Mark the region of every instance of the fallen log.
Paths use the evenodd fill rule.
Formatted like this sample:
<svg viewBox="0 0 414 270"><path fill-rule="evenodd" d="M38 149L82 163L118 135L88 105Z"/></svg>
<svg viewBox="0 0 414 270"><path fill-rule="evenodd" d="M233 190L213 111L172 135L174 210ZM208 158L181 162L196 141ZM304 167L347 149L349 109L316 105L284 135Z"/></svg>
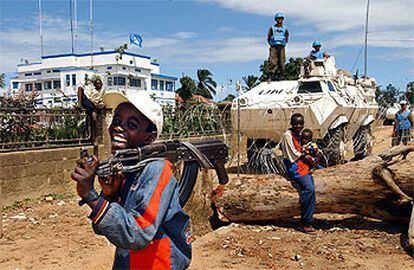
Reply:
<svg viewBox="0 0 414 270"><path fill-rule="evenodd" d="M388 221L396 221L408 223L411 215L412 204L408 201L413 197L414 177L414 146L395 147L378 156L372 156L362 160L315 171L314 178L316 189L316 213L330 212L335 213L352 213ZM239 177L230 174L230 181L222 192L217 193L222 195L213 198L213 202L222 221L246 222L287 218L299 215L299 197L298 192L291 182L278 175L254 175L244 174Z"/></svg>

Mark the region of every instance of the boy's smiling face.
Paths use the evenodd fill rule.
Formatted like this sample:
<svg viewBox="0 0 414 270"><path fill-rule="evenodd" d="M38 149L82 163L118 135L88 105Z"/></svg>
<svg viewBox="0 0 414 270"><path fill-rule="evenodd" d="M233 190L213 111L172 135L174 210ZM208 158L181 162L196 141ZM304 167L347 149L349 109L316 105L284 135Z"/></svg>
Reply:
<svg viewBox="0 0 414 270"><path fill-rule="evenodd" d="M119 150L125 149L136 148L150 143L154 140L156 136L156 132L148 131L151 124L150 120L148 119L140 112L130 103L122 103L115 109L113 119L109 129L111 140L111 148L112 152Z"/></svg>

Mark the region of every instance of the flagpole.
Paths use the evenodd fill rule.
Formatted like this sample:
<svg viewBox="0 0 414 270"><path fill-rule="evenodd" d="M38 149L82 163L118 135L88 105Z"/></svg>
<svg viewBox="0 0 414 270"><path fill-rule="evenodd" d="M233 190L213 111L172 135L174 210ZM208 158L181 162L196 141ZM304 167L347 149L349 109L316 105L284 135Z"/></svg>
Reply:
<svg viewBox="0 0 414 270"><path fill-rule="evenodd" d="M70 24L71 40L71 51L73 55L74 53L74 43L73 26L73 0L69 0L69 4L70 18Z"/></svg>
<svg viewBox="0 0 414 270"><path fill-rule="evenodd" d="M44 54L43 47L43 26L42 13L42 9L41 0L38 1L39 13L39 27L40 43L41 56L42 58Z"/></svg>
<svg viewBox="0 0 414 270"><path fill-rule="evenodd" d="M76 54L77 50L77 35L78 31L77 14L77 0L73 0L73 4L74 24L74 51Z"/></svg>
<svg viewBox="0 0 414 270"><path fill-rule="evenodd" d="M91 63L91 69L93 69L93 5L92 0L89 1L90 7L90 12L89 16L90 22L90 45Z"/></svg>

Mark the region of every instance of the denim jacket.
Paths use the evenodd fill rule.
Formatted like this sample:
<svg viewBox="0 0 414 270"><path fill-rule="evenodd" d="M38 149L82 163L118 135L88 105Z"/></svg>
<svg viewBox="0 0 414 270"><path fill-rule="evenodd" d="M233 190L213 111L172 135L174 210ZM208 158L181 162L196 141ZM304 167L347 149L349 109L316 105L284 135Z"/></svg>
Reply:
<svg viewBox="0 0 414 270"><path fill-rule="evenodd" d="M90 215L95 233L103 235L116 246L116 251L113 269L187 269L191 260L191 251L189 223L189 217L182 209L179 203L179 191L177 182L172 174L171 163L165 160L157 160L147 164L141 173L134 173L127 175L121 190L121 202L110 202L101 196L97 205Z"/></svg>

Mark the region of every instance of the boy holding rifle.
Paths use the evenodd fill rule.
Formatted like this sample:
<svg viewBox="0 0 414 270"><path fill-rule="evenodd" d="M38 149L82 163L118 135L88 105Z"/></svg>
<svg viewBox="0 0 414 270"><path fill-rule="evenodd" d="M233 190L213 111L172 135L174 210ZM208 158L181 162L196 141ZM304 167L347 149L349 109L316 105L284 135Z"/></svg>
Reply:
<svg viewBox="0 0 414 270"><path fill-rule="evenodd" d="M77 193L82 199L80 204L87 204L92 210L90 215L95 233L103 235L116 246L116 250L113 269L187 269L191 260L191 250L189 224L189 217L182 209L179 203L178 188L177 182L172 174L171 163L165 160L149 160L141 171L111 176L107 179L98 179L102 189L100 196L94 189L94 180L98 162L97 156L93 156L93 160L90 165L86 159L77 160L77 165L71 176L77 184ZM129 94L109 93L104 96L104 100L106 107L114 109L113 119L109 129L112 151L135 148L150 144L159 136L162 130L163 119L161 106L152 100L146 93L138 92Z"/></svg>

